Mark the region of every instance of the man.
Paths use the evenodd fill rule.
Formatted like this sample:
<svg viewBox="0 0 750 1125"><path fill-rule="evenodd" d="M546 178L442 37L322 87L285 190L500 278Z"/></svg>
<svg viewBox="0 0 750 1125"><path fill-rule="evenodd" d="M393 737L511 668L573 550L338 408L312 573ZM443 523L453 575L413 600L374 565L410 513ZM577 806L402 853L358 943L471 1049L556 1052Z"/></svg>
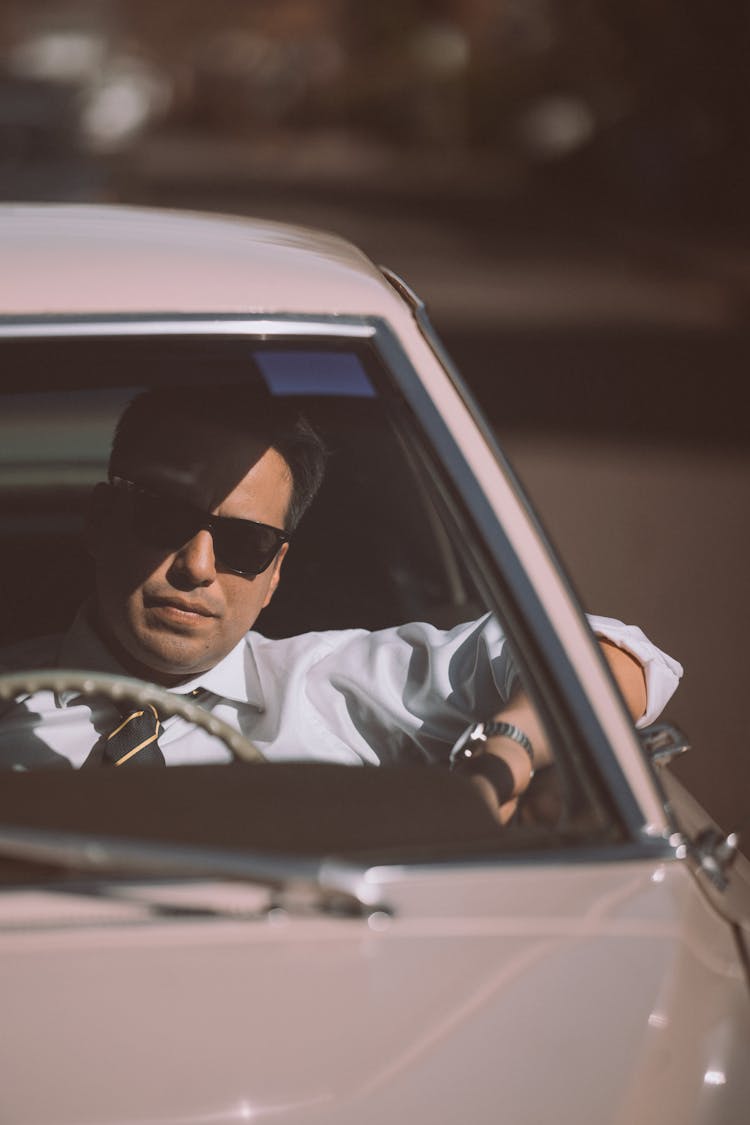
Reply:
<svg viewBox="0 0 750 1125"><path fill-rule="evenodd" d="M532 768L549 760L544 734L525 695L518 690L508 650L497 622L490 616L446 632L421 623L375 632L350 630L270 640L250 630L278 587L291 534L322 481L325 453L310 427L271 399L237 387L148 392L132 401L116 428L107 483L96 487L88 520L87 543L96 567L95 593L64 637L37 640L2 657L7 668L59 666L128 674L198 698L203 705L249 737L272 762L307 758L355 764L446 760L451 747L471 718L495 716L506 724L487 741L488 756L478 765L468 753L458 766L478 774L478 783L505 818L530 780ZM73 693L40 692L19 702L0 730L0 763L6 767L177 764L230 760L230 751L180 719L152 720L152 731L124 745L134 719L118 715L110 700L92 706ZM607 619L592 619L635 720L651 722L676 687L681 669L635 629Z"/></svg>

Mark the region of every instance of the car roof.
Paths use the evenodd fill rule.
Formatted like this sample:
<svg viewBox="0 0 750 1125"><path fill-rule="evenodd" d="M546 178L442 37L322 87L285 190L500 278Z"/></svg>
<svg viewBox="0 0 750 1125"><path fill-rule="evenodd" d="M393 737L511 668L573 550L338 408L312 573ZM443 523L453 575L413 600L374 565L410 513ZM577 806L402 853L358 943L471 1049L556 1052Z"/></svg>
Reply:
<svg viewBox="0 0 750 1125"><path fill-rule="evenodd" d="M234 217L114 205L52 204L0 204L0 314L204 313L403 316L405 305L374 264L354 245L335 235L285 224Z"/></svg>

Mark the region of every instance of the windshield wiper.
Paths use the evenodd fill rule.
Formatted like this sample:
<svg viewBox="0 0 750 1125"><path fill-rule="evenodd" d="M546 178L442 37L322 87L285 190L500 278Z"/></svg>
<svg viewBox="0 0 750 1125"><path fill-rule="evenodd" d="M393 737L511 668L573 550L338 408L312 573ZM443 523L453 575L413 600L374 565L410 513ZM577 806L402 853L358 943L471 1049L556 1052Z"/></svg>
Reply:
<svg viewBox="0 0 750 1125"><path fill-rule="evenodd" d="M118 837L94 836L63 831L24 828L0 824L0 858L58 869L68 874L131 878L232 881L269 888L268 911L277 907L290 912L324 913L347 917L369 917L375 914L392 915L390 908L377 900L377 889L367 887L362 878L362 868L334 860L272 855L207 847L196 848L189 845L133 841Z"/></svg>

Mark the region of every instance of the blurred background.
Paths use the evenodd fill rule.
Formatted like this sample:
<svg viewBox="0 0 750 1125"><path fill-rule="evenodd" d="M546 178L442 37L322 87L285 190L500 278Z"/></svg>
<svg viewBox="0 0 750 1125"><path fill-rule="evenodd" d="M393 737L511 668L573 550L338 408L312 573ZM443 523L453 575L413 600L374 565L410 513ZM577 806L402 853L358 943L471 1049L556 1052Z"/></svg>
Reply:
<svg viewBox="0 0 750 1125"><path fill-rule="evenodd" d="M352 239L415 287L469 385L488 413L589 610L637 623L686 666L686 678L667 715L687 731L695 748L676 767L716 817L731 828L750 815L750 741L745 711L750 475L745 383L750 346L750 66L750 8L743 3L694 0L229 0L0 0L0 199L109 201L227 211L326 227Z"/></svg>

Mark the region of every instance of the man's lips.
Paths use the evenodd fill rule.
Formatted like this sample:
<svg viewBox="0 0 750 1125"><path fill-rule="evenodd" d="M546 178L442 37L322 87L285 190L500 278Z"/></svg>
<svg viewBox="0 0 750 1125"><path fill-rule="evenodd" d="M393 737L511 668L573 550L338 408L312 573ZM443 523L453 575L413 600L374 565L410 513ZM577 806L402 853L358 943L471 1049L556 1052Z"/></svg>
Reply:
<svg viewBox="0 0 750 1125"><path fill-rule="evenodd" d="M146 597L145 602L147 608L154 608L169 612L172 611L176 614L183 614L208 618L219 616L208 606L185 598L173 597Z"/></svg>

